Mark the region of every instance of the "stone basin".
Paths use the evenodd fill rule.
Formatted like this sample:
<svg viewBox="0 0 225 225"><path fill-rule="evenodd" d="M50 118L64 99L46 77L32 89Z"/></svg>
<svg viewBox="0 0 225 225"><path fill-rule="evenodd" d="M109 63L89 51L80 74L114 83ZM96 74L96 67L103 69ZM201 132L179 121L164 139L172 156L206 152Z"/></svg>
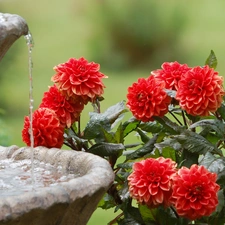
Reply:
<svg viewBox="0 0 225 225"><path fill-rule="evenodd" d="M52 149L48 149L44 147L38 147L34 148L34 155L32 155L32 149L28 147L20 148L16 146L4 147L0 145L0 163L6 159L12 159L19 162L25 159L33 159L44 163L53 165L55 168L59 165L65 168L69 168L76 174L80 175L76 178L72 178L66 182L61 182L53 186L41 187L35 188L20 194L8 195L1 195L1 188L0 191L0 225L85 225L96 208L98 203L104 194L113 182L114 178L114 174L108 162L98 156L92 154L70 150ZM23 35L28 35L29 31L27 23L21 16L7 13L0 13L0 61L14 42ZM0 170L5 169L0 167Z"/></svg>
<svg viewBox="0 0 225 225"><path fill-rule="evenodd" d="M0 196L0 224L9 225L85 225L96 208L99 201L112 183L114 179L114 174L108 162L101 158L92 154L70 150L62 150L54 148L50 149L43 147L36 147L34 150L34 160L38 160L45 163L49 163L56 168L59 164L66 168L69 167L75 173L79 174L79 176L66 182L61 182L54 186L44 187L29 191L17 196ZM16 146L4 147L0 146L0 161L4 159L11 158L15 160L31 159L32 155L31 149L27 147L20 148Z"/></svg>

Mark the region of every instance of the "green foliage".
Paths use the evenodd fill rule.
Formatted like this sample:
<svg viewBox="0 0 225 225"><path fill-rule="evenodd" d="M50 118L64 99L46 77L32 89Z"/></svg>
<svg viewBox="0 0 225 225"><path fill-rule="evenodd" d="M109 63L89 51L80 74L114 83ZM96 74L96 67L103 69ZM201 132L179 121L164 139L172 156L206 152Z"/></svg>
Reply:
<svg viewBox="0 0 225 225"><path fill-rule="evenodd" d="M212 172L217 174L218 178L217 181L221 188L225 188L225 157L223 157L223 145L225 129L224 122L218 113L218 118L200 119L202 118L195 119L188 127L180 122L174 121L167 117L155 117L155 121L144 123L132 117L124 122L121 122L122 117L127 111L123 102L119 102L102 113L94 112L90 114L90 120L87 124L83 132L81 132L75 127L67 130L66 140L70 143L68 140L73 140L73 145L75 150L84 150L90 153L95 154L108 160L115 172L115 179L114 183L99 203L98 207L105 209L113 208L117 211L122 211L122 213L108 224L115 224L160 225L188 225L189 221L183 217L178 217L172 208L157 207L152 209L144 205L139 204L137 208L132 204L132 200L129 194L129 189L127 179L131 172L133 164L137 161L147 158L157 158L161 156L165 158L170 158L178 163L178 167L185 166L189 167L194 164L202 165ZM219 225L225 221L220 217L224 210L224 197L223 192L220 192L221 199L216 211L212 216L207 218L209 221ZM127 145L124 144L125 138L132 133L136 133L141 143L135 143ZM212 133L216 138L216 143L212 137ZM172 107L170 112L175 112ZM205 220L202 218L199 224ZM97 107L95 110L100 111ZM121 162L117 163L118 159Z"/></svg>
<svg viewBox="0 0 225 225"><path fill-rule="evenodd" d="M210 68L212 68L216 69L217 65L217 59L215 54L213 50L211 50L210 54L207 59L205 63L207 66L208 64Z"/></svg>
<svg viewBox="0 0 225 225"><path fill-rule="evenodd" d="M100 104L98 100L92 102L94 112L89 113L90 119L82 131L79 123L66 130L64 135L65 139L65 144L71 148L78 151L83 151L97 155L108 161L115 174L115 178L113 183L101 200L97 206L105 210L113 208L115 212L121 213L109 222L109 225L117 224L118 225L189 225L191 221L179 214L175 204L171 203L170 207L165 207L161 204L155 208L150 205L146 205L135 196L131 196L133 188L129 177L133 170L138 167L142 168L141 164L134 163L151 158L156 159L160 157L173 160L177 166L176 171L179 175L180 168L185 167L189 168L194 164L203 166L209 171L216 174L217 180L221 190L218 192L219 202L215 211L209 216L195 220L195 224L210 224L221 225L224 223L225 203L224 190L225 192L225 124L224 103L218 110L207 117L190 115L181 108L178 102L174 100L168 109L169 113L161 117L157 116L150 118L155 121L141 122L133 117L126 119L125 115L128 111L124 101L118 103L101 112L100 108ZM216 58L213 51L206 61L211 66L216 66ZM136 177L135 180L140 186L137 194L151 198L142 191L143 184ZM155 185L152 181L154 175L149 175L148 172L142 171L144 173L139 176L147 177L146 183L151 179L151 185ZM173 99L176 95L175 91L167 91L167 94ZM134 136L130 139L131 143L127 144L126 139L132 135ZM194 192L200 191L197 188ZM175 178L171 177L171 181Z"/></svg>

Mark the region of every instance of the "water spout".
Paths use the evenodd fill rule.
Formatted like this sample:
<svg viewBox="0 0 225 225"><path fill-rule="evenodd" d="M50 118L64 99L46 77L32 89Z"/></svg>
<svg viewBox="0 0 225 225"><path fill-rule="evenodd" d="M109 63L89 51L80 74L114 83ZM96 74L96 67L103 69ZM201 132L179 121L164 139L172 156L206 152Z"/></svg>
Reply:
<svg viewBox="0 0 225 225"><path fill-rule="evenodd" d="M1 13L0 14L0 62L8 50L12 45L15 41L23 35L27 35L29 30L26 21L20 16L15 14Z"/></svg>

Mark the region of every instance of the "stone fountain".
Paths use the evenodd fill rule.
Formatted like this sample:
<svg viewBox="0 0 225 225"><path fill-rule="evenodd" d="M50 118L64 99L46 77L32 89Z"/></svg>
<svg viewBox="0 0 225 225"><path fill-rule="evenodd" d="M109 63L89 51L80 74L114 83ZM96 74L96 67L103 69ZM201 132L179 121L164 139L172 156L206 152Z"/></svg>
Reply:
<svg viewBox="0 0 225 225"><path fill-rule="evenodd" d="M0 225L82 225L86 224L96 208L99 201L112 183L114 179L114 174L108 162L100 157L88 153L69 150L54 149L48 149L44 147L37 147L33 149L33 154L30 147L24 147L20 148L14 145L9 147L0 146L0 161L7 159L11 159L17 162L27 159L35 158L34 160L51 165L56 168L60 165L65 170L69 169L78 176L69 180L58 183L52 186L40 187L18 194L2 195L0 189ZM12 44L20 37L28 34L28 27L26 21L21 17L17 15L6 14L0 13L0 61Z"/></svg>

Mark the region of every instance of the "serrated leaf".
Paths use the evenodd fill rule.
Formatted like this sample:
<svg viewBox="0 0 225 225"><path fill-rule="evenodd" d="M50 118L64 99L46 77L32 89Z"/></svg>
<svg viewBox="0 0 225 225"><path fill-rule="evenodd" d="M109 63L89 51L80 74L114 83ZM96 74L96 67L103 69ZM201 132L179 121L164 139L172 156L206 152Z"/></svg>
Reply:
<svg viewBox="0 0 225 225"><path fill-rule="evenodd" d="M217 213L221 212L224 206L225 201L223 191L223 189L222 189L218 191L218 200L219 202L216 208L215 212Z"/></svg>
<svg viewBox="0 0 225 225"><path fill-rule="evenodd" d="M101 139L101 138L103 134L102 130L110 131L117 122L121 119L121 115L126 112L128 111L125 108L124 102L125 101L117 103L117 104L110 107L103 113L90 112L89 115L90 115L90 119L87 124L84 130L84 137L87 139L94 139L96 138Z"/></svg>
<svg viewBox="0 0 225 225"><path fill-rule="evenodd" d="M126 163L121 163L117 164L117 167L120 168L127 169L131 169L134 163L135 162L124 162Z"/></svg>
<svg viewBox="0 0 225 225"><path fill-rule="evenodd" d="M200 162L199 165L202 165L207 168L210 172L218 174L217 175L217 183L223 188L225 188L225 158L223 157L219 157L219 158L214 156L214 155L209 152L208 151Z"/></svg>
<svg viewBox="0 0 225 225"><path fill-rule="evenodd" d="M157 148L161 151L164 149L162 148L170 147L175 150L178 151L182 149L182 145L175 139L171 138L168 138L163 141L159 143L156 143L155 146Z"/></svg>
<svg viewBox="0 0 225 225"><path fill-rule="evenodd" d="M110 122L112 125L113 126L121 119L121 115L126 112L128 112L128 109L125 108L125 101L122 101L110 107L103 113L101 114L105 117L108 118Z"/></svg>
<svg viewBox="0 0 225 225"><path fill-rule="evenodd" d="M94 145L90 148L89 148L88 152L90 153L104 157L105 156L115 156L121 155L123 150L125 150L125 148L123 144L106 143L101 142L103 143L98 143Z"/></svg>
<svg viewBox="0 0 225 225"><path fill-rule="evenodd" d="M177 125L177 124L168 119L165 115L164 117L154 117L154 119L158 121L163 127L166 131L167 132L171 134L178 134L182 132L185 128Z"/></svg>
<svg viewBox="0 0 225 225"><path fill-rule="evenodd" d="M161 153L164 158L169 158L173 160L174 161L176 161L176 157L175 150L173 148L169 147L165 147L164 149L163 147L162 153Z"/></svg>
<svg viewBox="0 0 225 225"><path fill-rule="evenodd" d="M140 137L142 142L145 143L149 141L150 139L150 137L145 133L147 132L143 132L141 129L137 129L137 133L138 133Z"/></svg>
<svg viewBox="0 0 225 225"><path fill-rule="evenodd" d="M113 207L115 207L115 202L113 197L107 193L105 193L105 194L98 204L98 207L104 209L109 209Z"/></svg>
<svg viewBox="0 0 225 225"><path fill-rule="evenodd" d="M132 118L125 122L124 123L122 126L123 130L123 136L125 137L130 133L135 130L136 130L136 129L140 123L140 121L133 117Z"/></svg>
<svg viewBox="0 0 225 225"><path fill-rule="evenodd" d="M124 215L125 213L126 218L128 218L132 217L135 223L132 224L140 224L140 225L144 223L144 222L140 213L139 209L134 207L130 204L130 201L126 201L129 202L126 205L126 210L124 210Z"/></svg>
<svg viewBox="0 0 225 225"><path fill-rule="evenodd" d="M163 130L163 126L158 122L156 121L152 121L154 122L147 122L145 123L141 122L139 126L139 128L143 130L144 131L151 133L158 133L162 131Z"/></svg>
<svg viewBox="0 0 225 225"><path fill-rule="evenodd" d="M173 225L177 224L177 223L179 219L177 219L174 213L171 209L172 208L163 209L165 208L159 207L158 208L156 218L156 222L157 220L158 224L163 225ZM187 222L186 224L188 224Z"/></svg>
<svg viewBox="0 0 225 225"><path fill-rule="evenodd" d="M207 222L209 223L207 224L220 225L224 225L225 223L225 215L224 217L225 213L225 207L223 207L221 211L218 213L214 214L211 216L209 218ZM224 196L223 197L224 199Z"/></svg>
<svg viewBox="0 0 225 225"><path fill-rule="evenodd" d="M193 124L188 128L191 129L198 127L205 127L209 129L214 130L221 139L224 135L225 131L225 127L222 121L221 121L217 119L204 119L206 120L201 120Z"/></svg>
<svg viewBox="0 0 225 225"><path fill-rule="evenodd" d="M127 198L130 198L129 188L127 182L124 182L123 188L121 188L118 192L119 195L121 200L124 201L129 199Z"/></svg>
<svg viewBox="0 0 225 225"><path fill-rule="evenodd" d="M111 127L111 124L108 118L101 114L97 113L90 113L90 119L87 124L84 130L84 136L85 138L90 140L91 139L99 138L101 137L103 133L102 130L105 129L106 131L110 131Z"/></svg>
<svg viewBox="0 0 225 225"><path fill-rule="evenodd" d="M178 158L179 167L180 166L184 166L189 168L192 166L190 165L197 164L198 164L199 154L191 152L185 149L183 149L181 153L181 157Z"/></svg>
<svg viewBox="0 0 225 225"><path fill-rule="evenodd" d="M155 221L156 216L157 212L157 208L151 208L151 210L148 206L139 204L139 210L143 219L145 223L147 223Z"/></svg>
<svg viewBox="0 0 225 225"><path fill-rule="evenodd" d="M117 128L116 132L114 134L114 138L116 143L122 143L124 139L124 132L122 124L120 124Z"/></svg>
<svg viewBox="0 0 225 225"><path fill-rule="evenodd" d="M207 168L210 172L217 173L217 174L225 169L225 158L223 157L219 157L219 158L214 156L212 153L208 152L207 152L199 163L199 165L202 165Z"/></svg>
<svg viewBox="0 0 225 225"><path fill-rule="evenodd" d="M184 130L180 135L176 135L171 138L173 138L179 142L185 150L186 149L193 153L202 154L206 154L207 151L211 152L215 151L220 153L221 155L221 151L218 149L211 143L206 139L200 135L194 132L188 130Z"/></svg>
<svg viewBox="0 0 225 225"><path fill-rule="evenodd" d="M154 144L156 143L158 135L153 136L143 147L142 147L134 151L133 153L129 154L126 155L126 159L129 160L140 158L147 154L151 153L154 149L155 148Z"/></svg>
<svg viewBox="0 0 225 225"><path fill-rule="evenodd" d="M104 138L102 139L97 139L96 137L96 143L106 142L111 143L117 143L117 141L116 141L114 133L110 132L111 131L107 131L103 129L102 130L102 135L103 133L102 138L104 135Z"/></svg>
<svg viewBox="0 0 225 225"><path fill-rule="evenodd" d="M211 50L210 54L206 60L205 63L205 65L209 65L210 68L212 68L216 69L217 65L217 59L215 54L213 50Z"/></svg>
<svg viewBox="0 0 225 225"><path fill-rule="evenodd" d="M225 119L225 106L223 102L219 109L217 109L217 110L223 119L224 121Z"/></svg>

